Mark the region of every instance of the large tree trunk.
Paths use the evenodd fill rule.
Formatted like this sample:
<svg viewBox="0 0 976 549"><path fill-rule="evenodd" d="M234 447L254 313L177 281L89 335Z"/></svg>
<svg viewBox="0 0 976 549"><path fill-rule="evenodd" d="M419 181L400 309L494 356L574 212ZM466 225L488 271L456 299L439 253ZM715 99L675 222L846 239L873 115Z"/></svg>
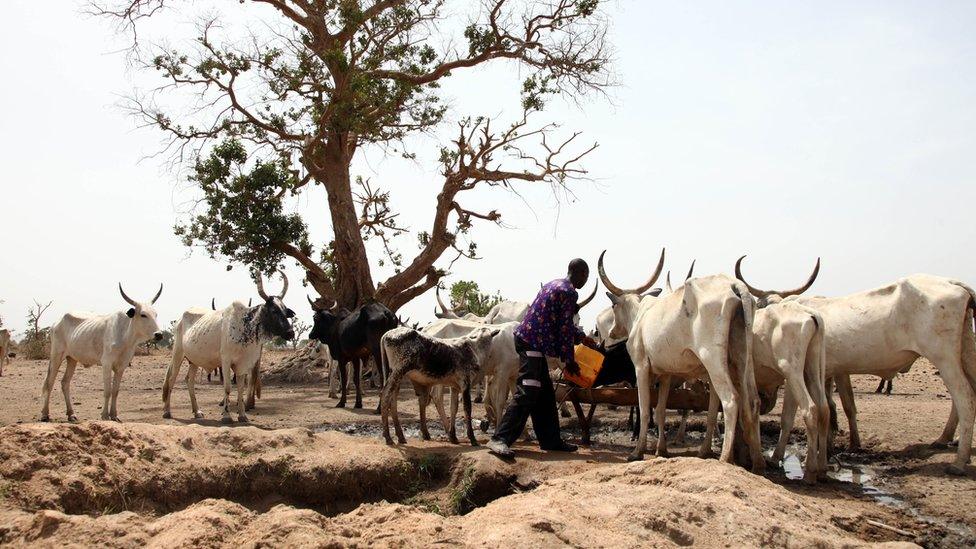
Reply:
<svg viewBox="0 0 976 549"><path fill-rule="evenodd" d="M359 221L353 200L349 167L355 146L346 145L349 135L337 135L326 142L322 156L322 168L316 177L326 188L334 235L334 260L337 270L335 278L335 297L339 305L349 308L354 307L372 298L376 292L372 278L367 254L360 230Z"/></svg>

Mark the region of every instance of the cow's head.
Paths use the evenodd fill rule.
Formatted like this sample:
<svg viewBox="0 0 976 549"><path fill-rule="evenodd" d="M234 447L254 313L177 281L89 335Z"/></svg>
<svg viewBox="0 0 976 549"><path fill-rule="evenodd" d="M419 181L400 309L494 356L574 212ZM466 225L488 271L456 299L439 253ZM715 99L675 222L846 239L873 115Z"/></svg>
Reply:
<svg viewBox="0 0 976 549"><path fill-rule="evenodd" d="M484 327L473 331L465 337L471 341L472 348L478 362L479 369L484 367L489 358L491 349L492 339L501 333L501 328Z"/></svg>
<svg viewBox="0 0 976 549"><path fill-rule="evenodd" d="M262 278L260 273L255 273L255 280L259 296L265 301L259 306L258 321L261 331L273 337L277 336L287 340L295 339L295 333L290 320L295 316L295 312L284 305L283 300L288 288L288 279L283 271L279 271L283 280L283 287L280 295L270 296L264 291Z"/></svg>
<svg viewBox="0 0 976 549"><path fill-rule="evenodd" d="M311 298L307 298L312 309L313 313L313 326L308 338L324 343L327 343L332 340L332 336L336 331L338 324L350 313L347 309L339 307L335 304L330 308L327 309L319 307Z"/></svg>
<svg viewBox="0 0 976 549"><path fill-rule="evenodd" d="M749 291L756 299L757 303L757 307L762 308L780 301L788 297L800 295L811 287L815 281L819 273L820 265L820 258L817 259L814 269L805 284L797 288L790 290L762 290L755 287L746 282L741 272L741 263L746 256L742 255L737 261L735 265L735 275L738 280L745 284Z"/></svg>
<svg viewBox="0 0 976 549"><path fill-rule="evenodd" d="M602 282L608 290L607 294L612 303L613 317L613 324L607 336L610 339L623 339L628 337L633 327L642 300L657 298L661 292L660 288L651 288L662 272L665 258L665 250L662 249L658 265L649 279L639 287L631 289L624 289L617 286L610 281L605 271L604 264L605 249L601 254L598 261L598 271Z"/></svg>
<svg viewBox="0 0 976 549"><path fill-rule="evenodd" d="M121 283L119 283L119 290L122 297L131 307L125 313L130 320L130 326L133 334L138 341L143 341L151 337L157 341L161 339L163 335L158 326L157 321L157 314L153 306L160 296L163 289L162 283L157 293L149 303L144 303L138 302L130 298L123 290Z"/></svg>

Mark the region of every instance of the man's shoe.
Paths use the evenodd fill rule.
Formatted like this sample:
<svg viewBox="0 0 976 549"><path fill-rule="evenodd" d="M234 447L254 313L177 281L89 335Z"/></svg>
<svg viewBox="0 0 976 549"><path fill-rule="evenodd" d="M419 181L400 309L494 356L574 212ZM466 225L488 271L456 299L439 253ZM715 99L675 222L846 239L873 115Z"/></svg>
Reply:
<svg viewBox="0 0 976 549"><path fill-rule="evenodd" d="M506 444L503 441L491 439L487 445L489 452L499 457L506 458L513 458L515 454L513 450Z"/></svg>
<svg viewBox="0 0 976 549"><path fill-rule="evenodd" d="M541 448L546 451L565 452L575 452L578 450L578 446L564 441L560 441L558 445L551 447L547 447Z"/></svg>

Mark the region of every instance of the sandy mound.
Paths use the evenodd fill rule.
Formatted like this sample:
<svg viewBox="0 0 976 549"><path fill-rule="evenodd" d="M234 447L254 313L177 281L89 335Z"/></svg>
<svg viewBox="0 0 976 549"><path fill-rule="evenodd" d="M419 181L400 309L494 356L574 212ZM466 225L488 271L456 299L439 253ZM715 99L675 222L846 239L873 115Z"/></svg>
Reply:
<svg viewBox="0 0 976 549"><path fill-rule="evenodd" d="M555 545L633 547L689 545L706 546L855 546L865 543L835 525L856 518L834 510L734 466L688 458L613 465L538 482L539 463L526 459L506 465L483 452L457 453L391 448L377 442L335 433L314 434L302 429L263 431L253 428L177 427L93 422L79 425L31 425L0 428L0 544L42 546L81 545L111 547L370 546L427 547L435 544L538 547ZM432 501L451 504L441 512L475 510L458 517L429 512ZM421 501L424 493L431 497L419 507L373 500Z"/></svg>

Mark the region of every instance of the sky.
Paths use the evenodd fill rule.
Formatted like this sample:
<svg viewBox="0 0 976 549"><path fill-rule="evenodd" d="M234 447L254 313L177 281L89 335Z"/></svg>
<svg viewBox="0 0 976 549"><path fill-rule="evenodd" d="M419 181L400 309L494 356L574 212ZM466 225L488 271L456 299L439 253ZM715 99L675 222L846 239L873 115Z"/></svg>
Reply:
<svg viewBox="0 0 976 549"><path fill-rule="evenodd" d="M821 274L810 294L843 295L875 287L922 271L976 283L976 258L969 248L974 241L976 130L976 4L969 2L835 2L800 3L738 2L671 2L616 0L607 6L617 85L607 95L552 102L536 121L559 123L563 132L581 131L582 144L600 144L584 163L593 180L573 184L571 197L543 187L520 186L518 195L495 188L461 195L462 206L481 211L499 209L507 226L477 225L473 233L483 260L456 262L447 281L470 279L511 299L530 300L541 282L562 276L571 257L588 259L594 271L600 250L607 249L607 269L618 286L634 286L646 279L663 246L668 250L666 268L681 274L697 258L696 274L730 273L737 256L748 254L743 271L756 287L793 287L805 280L817 257L823 258ZM159 83L129 67L119 49L126 44L109 23L82 14L82 3L7 0L5 32L1 33L0 144L3 252L0 269L0 317L20 334L33 301L54 302L42 321L49 325L69 310L108 312L127 309L115 286L120 282L134 299L150 299L161 281L166 286L157 308L164 327L190 306L222 305L257 295L245 269L185 247L173 234L173 224L185 217L195 195L182 171L153 155L164 136L130 118L118 104L126 95ZM458 74L443 91L452 108L442 130L410 142L420 159L412 163L369 149L358 158L352 171L389 190L405 224L415 231L428 229L440 180L433 158L460 116L487 114L508 122L516 116L520 75L516 66L503 63ZM323 189L314 187L288 206L306 216L314 242L331 238ZM285 302L310 319L299 268L286 264L292 285ZM431 291L401 309L401 317L430 321L435 299ZM587 329L608 300L602 293L581 315ZM400 242L406 258L415 253L414 235ZM377 268L374 277L381 281L390 271ZM222 9L237 9L237 2L222 2ZM265 282L269 292L279 287L277 280Z"/></svg>

